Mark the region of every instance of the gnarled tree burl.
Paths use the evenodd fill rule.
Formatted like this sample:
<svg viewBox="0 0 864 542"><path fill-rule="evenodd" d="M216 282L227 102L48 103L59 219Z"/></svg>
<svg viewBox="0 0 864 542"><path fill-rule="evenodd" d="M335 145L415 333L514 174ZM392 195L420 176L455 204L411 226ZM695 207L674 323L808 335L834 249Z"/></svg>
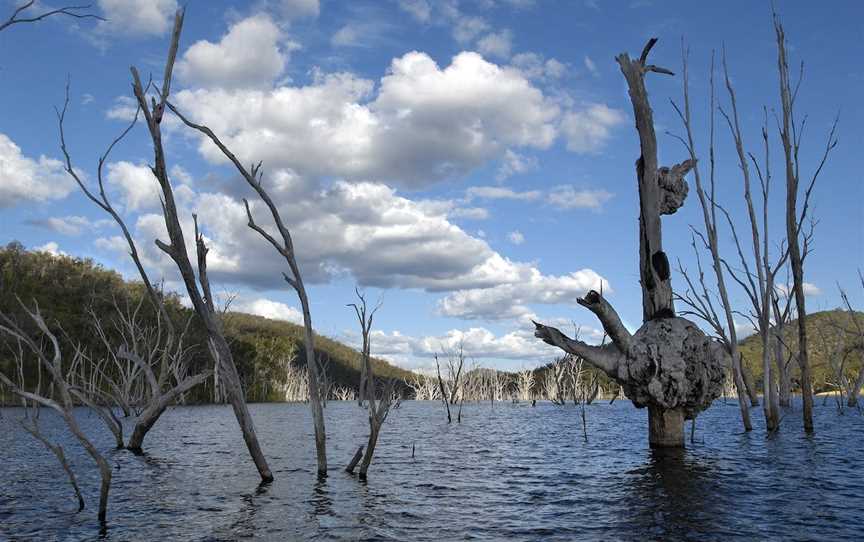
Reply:
<svg viewBox="0 0 864 542"><path fill-rule="evenodd" d="M634 61L625 53L615 57L628 84L642 153L636 163L640 204L639 237L640 242L639 261L643 306L643 326L634 334L630 334L611 305L595 290L577 301L596 315L612 342L603 346L594 346L569 338L557 329L536 323L535 336L574 355L580 356L621 384L627 397L639 408L649 407L649 444L660 447L682 447L684 443L683 422L709 406L721 391L725 365L730 359L721 344L708 337L691 321L674 315L669 261L662 248L661 215L673 213L683 205L689 188L683 178L695 164L691 159L670 167L658 167L657 146L651 109L643 79L648 72L674 75L670 71L647 63L647 56L657 40L653 37L645 46L640 57Z"/></svg>

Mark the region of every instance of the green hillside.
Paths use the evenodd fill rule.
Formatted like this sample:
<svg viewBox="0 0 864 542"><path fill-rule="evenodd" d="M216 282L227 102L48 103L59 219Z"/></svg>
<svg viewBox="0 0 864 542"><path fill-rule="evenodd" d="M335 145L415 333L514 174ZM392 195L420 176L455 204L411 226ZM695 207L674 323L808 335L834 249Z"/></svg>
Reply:
<svg viewBox="0 0 864 542"><path fill-rule="evenodd" d="M838 331L838 327L853 329L854 324L848 311L837 309L812 313L807 316L808 344L808 357L813 375L814 392L832 391L834 387L829 383L836 381L829 361L829 356L836 345L843 346L851 344L853 337ZM762 370L762 349L761 338L757 335L752 335L740 342L740 347L745 363L753 373L761 390ZM784 326L783 341L794 351L798 350L797 329L797 319ZM861 366L862 360L860 350L849 355L846 364L846 373L851 378ZM797 384L800 374L796 359L789 364L792 369L793 386L797 389ZM856 312L856 318L864 326L864 313Z"/></svg>
<svg viewBox="0 0 864 542"><path fill-rule="evenodd" d="M50 328L64 338L63 347L68 354L73 340L97 357L102 346L96 338L88 312L91 310L109 322L114 311L114 299L121 307L134 306L144 293L141 283L125 281L117 272L103 268L92 260L27 251L17 242L0 249L0 309L33 332L33 326L24 316L16 298L20 298L30 307L36 302ZM299 367L305 366L305 357L302 345L303 326L242 313L228 312L225 316L224 325L249 402L282 400L277 387L284 380L284 370L280 369L287 360ZM324 361L329 379L333 385L356 389L359 382L359 352L333 339L316 335L316 352ZM171 317L177 327L182 327L192 315L190 343L194 345L193 368L210 365L203 331L197 327L193 311L182 306L176 294L170 294L166 303ZM413 374L376 358L373 363L377 375L403 381ZM206 402L212 397L212 380L192 392L191 401ZM9 368L11 359L4 336L0 341L0 368ZM149 322L155 322L155 314L148 302L142 305L142 318ZM28 380L37 376L34 372L24 375Z"/></svg>

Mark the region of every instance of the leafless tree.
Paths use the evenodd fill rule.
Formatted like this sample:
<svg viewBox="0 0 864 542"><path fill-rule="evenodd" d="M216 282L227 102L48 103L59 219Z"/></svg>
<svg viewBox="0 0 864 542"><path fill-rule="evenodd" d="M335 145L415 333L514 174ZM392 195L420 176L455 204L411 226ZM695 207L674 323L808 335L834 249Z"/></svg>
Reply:
<svg viewBox="0 0 864 542"><path fill-rule="evenodd" d="M31 23L39 22L53 16L65 16L77 19L92 19L105 21L105 19L88 11L92 5L73 5L39 11L34 13L30 10L35 5L35 0L29 0L24 2L14 9L13 13L4 21L0 22L0 32L16 24Z"/></svg>
<svg viewBox="0 0 864 542"><path fill-rule="evenodd" d="M693 132L689 94L687 51L683 50L683 84L684 106L683 111L673 102L686 131L686 140L681 138L694 164L693 172L705 226L705 235L695 230L706 249L710 251L717 288L724 315L722 321L716 312L710 291L706 285L700 257L694 237L693 246L697 263L699 288L679 262L679 269L687 285L683 294L676 295L676 299L685 303L689 308L681 312L702 318L710 325L729 351L732 361L732 375L738 391L737 395L744 427L749 432L752 428L746 396L751 387L746 386L738 345L737 332L733 316L734 311L730 302L720 254L717 230L717 211L719 207L716 202L714 138L714 116L715 105L713 56L710 75L709 172L709 193L706 197L698 165ZM745 198L750 202L749 189L749 170L744 159ZM758 237L754 242L758 262ZM755 392L750 398L755 404ZM751 204L749 217L753 218ZM758 263L760 271L762 277L762 266Z"/></svg>
<svg viewBox="0 0 864 542"><path fill-rule="evenodd" d="M180 8L176 15L161 89L155 89L157 96L148 95L152 85L143 85L136 67L131 68L133 93L138 105L135 121L109 146L108 151L100 158L98 172L99 196L88 190L73 168L66 147L63 125L66 107L58 113L62 148L66 161L66 170L78 183L88 198L109 214L119 225L130 248L130 254L158 311L166 310L158 301L159 297L142 266L133 240L122 219L107 200L102 179L102 168L111 149L131 130L139 114L143 114L153 146L154 160L151 170L160 187L164 220L169 237L168 243L156 239L155 244L173 260L179 271L194 309L208 335L208 348L219 371L219 379L231 403L248 449L263 481L271 481L273 477L259 444L230 348L223 331L220 315L216 308L207 272L207 248L203 236L198 230L197 217L193 215L197 256L197 276L189 257L167 168L162 140L161 123L170 92L173 69L183 24L184 10ZM150 383L150 390L161 390L160 378L169 378L168 359L164 355L159 377L152 375L142 367ZM152 410L141 413L154 421L164 409L163 402L157 401L151 405ZM171 322L166 316L165 323ZM68 85L66 103L68 105Z"/></svg>
<svg viewBox="0 0 864 542"><path fill-rule="evenodd" d="M645 75L651 72L672 75L669 70L647 63L647 56L657 41L652 37L637 60L622 52L616 59L627 82L640 142L641 155L636 163L640 206L639 231L639 263L644 325L633 336L623 325L617 313L601 294L593 290L577 301L596 315L612 343L600 346L593 346L566 336L558 329L536 323L535 335L549 344L582 358L621 384L627 395L637 407L648 407L649 441L652 446L680 447L684 445L683 422L709 406L720 393L723 379L723 368L728 362L728 354L721 344L710 339L694 323L675 315L669 261L662 247L661 215L674 213L683 205L688 189L684 177L695 165L691 158L671 167L659 167L653 117L644 81Z"/></svg>
<svg viewBox="0 0 864 542"><path fill-rule="evenodd" d="M47 352L39 342L28 334L6 314L0 313L0 332L24 345L37 359L37 371L45 370L51 377L50 393L42 396L40 386L35 393L24 389L14 380L0 371L0 382L14 394L24 400L52 409L60 415L71 432L97 465L101 475L100 498L98 516L99 521L104 523L107 516L107 506L112 474L111 468L107 461L81 429L74 415L75 401L74 386L69 383L68 372L63 365L63 357L58 338L49 328L42 316L37 304L32 310L19 301L23 310L37 327L42 337L50 343L51 353ZM62 449L56 450L50 447L64 465ZM70 478L75 478L65 464L64 466ZM75 356L80 355L81 349L75 349ZM23 350L21 356L23 364Z"/></svg>
<svg viewBox="0 0 864 542"><path fill-rule="evenodd" d="M516 399L519 401L531 401L534 397L535 374L533 370L528 368L524 368L516 374Z"/></svg>
<svg viewBox="0 0 864 542"><path fill-rule="evenodd" d="M414 400L438 400L440 392L437 381L433 378L429 376L420 374L415 374L407 383L410 388L414 391Z"/></svg>
<svg viewBox="0 0 864 542"><path fill-rule="evenodd" d="M811 435L814 431L812 409L813 405L812 390L812 379L808 357L808 337L806 325L806 310L804 290L804 272L801 242L803 219L807 217L810 194L831 150L838 144L835 135L838 118L834 121L820 162L804 190L804 198L801 210L798 209L799 193L801 186L799 151L807 116L798 123L795 117L795 103L803 76L803 61L798 80L793 86L790 76L785 35L779 16L774 12L774 26L778 50L778 69L779 73L781 110L778 122L784 157L786 186L786 225L789 256L793 280L792 287L795 299L798 327L798 351L797 355L801 376L801 388L803 403L803 420L805 432Z"/></svg>
<svg viewBox="0 0 864 542"><path fill-rule="evenodd" d="M304 343L310 384L309 389L309 400L314 422L318 473L322 477L327 475L326 436L323 408L326 395L321 395L319 369L314 349L314 335L309 302L307 293L295 254L292 236L282 219L278 207L263 186L263 176L262 163L254 164L247 169L233 153L227 148L210 128L193 122L180 113L174 105L167 101L167 92L163 103L175 113L181 121L189 127L200 132L216 145L267 207L281 240L277 239L256 223L248 200L243 200L247 212L248 226L264 238L286 261L291 273L283 273L283 278L296 292L300 301L304 322Z"/></svg>
<svg viewBox="0 0 864 542"><path fill-rule="evenodd" d="M125 222L108 197L105 187L104 167L114 147L125 138L138 119L140 108L131 123L108 147L98 161L97 172L98 192L91 189L74 167L66 143L64 125L69 102L69 85L67 84L63 108L57 112L59 131L66 172L70 175L88 199L109 215L120 228L129 249L129 254L138 271L157 318L155 327L149 328L143 324L141 313L144 297L134 310L129 307L124 311L114 299L115 331L120 338L120 344L113 344L98 314L90 313L94 329L115 369L111 373L118 375L121 381L111 378L101 369L103 358L80 368L94 373L83 381L91 382L88 400L94 404L108 397L126 413L132 408L130 401L137 382L143 381L147 391L142 393L140 409L137 413L137 420L127 448L136 453L141 453L144 438L168 406L194 387L204 382L212 372L208 370L188 376L189 348L184 342L190 322L178 334L167 311L164 293L153 284L141 261L136 244ZM122 447L122 424L114 418L112 410L93 406L118 440L118 447ZM91 386L97 376L101 376L107 386Z"/></svg>
<svg viewBox="0 0 864 542"><path fill-rule="evenodd" d="M462 379L465 359L464 352L464 344L460 343L456 349L446 351L447 359L445 367L447 374L446 378L442 377L440 361L437 353L434 356L437 372L437 380L439 388L439 396L446 409L448 423L452 422L451 406L458 405L457 422L461 424L461 418L462 406L464 402L464 395L463 391L464 383Z"/></svg>
<svg viewBox="0 0 864 542"><path fill-rule="evenodd" d="M848 394L847 405L854 408L859 406L858 398L860 391L864 385L864 325L861 321L860 314L854 310L846 292L841 288L841 296L849 315L850 322L849 326L845 329L849 339L845 347L844 356L845 357L856 353L860 360L860 365L857 373L852 380ZM858 274L862 290L864 290L864 275L859 269Z"/></svg>
<svg viewBox="0 0 864 542"><path fill-rule="evenodd" d="M365 297L356 287L355 292L360 302L347 305L353 308L360 324L362 340L361 357L361 364L365 369L362 374L365 378L361 377L361 382L365 384L367 388L365 394L367 405L370 432L360 468L359 475L361 479L365 479L376 447L380 430L392 407L394 397L393 393L394 381L389 378L384 386L380 399L376 399L377 383L375 377L371 360L371 344L370 337L374 316L381 306L380 299L377 305L369 311ZM352 461L346 470L352 473L356 462Z"/></svg>
<svg viewBox="0 0 864 542"><path fill-rule="evenodd" d="M75 475L66 457L62 446L53 442L42 432L40 424L41 406L39 402L29 399L22 395L20 399L25 414L19 422L22 428L46 447L57 459L66 474L77 500L79 512L85 508L85 502L82 495ZM25 381L24 376L26 360L25 351L21 340L17 340L14 349L10 344L9 347L18 373L17 386L18 390L25 390ZM48 387L47 393L43 395L42 386L42 370L37 365L37 383L31 393L36 396L51 398L53 385ZM0 371L0 389L6 389L4 375Z"/></svg>

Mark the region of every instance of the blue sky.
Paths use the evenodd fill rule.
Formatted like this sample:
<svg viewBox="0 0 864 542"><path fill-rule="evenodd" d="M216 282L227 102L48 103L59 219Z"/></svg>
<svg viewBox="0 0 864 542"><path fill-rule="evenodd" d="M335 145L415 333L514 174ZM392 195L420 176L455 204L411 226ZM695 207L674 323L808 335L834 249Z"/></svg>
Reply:
<svg viewBox="0 0 864 542"><path fill-rule="evenodd" d="M351 342L356 339L351 303L355 283L384 300L372 349L411 369L428 367L431 353L463 342L477 363L513 368L547 362L555 352L533 339L530 317L568 327L575 321L586 339L597 340L599 324L574 300L600 283L627 324L636 328L642 315L637 264L637 199L633 163L639 152L626 87L613 57L624 50L636 55L650 36L660 37L652 62L680 72L682 36L690 47L691 90L700 158L706 154L708 75L711 51L725 46L749 150L758 151L762 106L777 107L776 50L768 2L701 2L501 0L417 0L354 2L287 0L244 2L191 0L188 7L172 99L192 117L211 126L246 161L263 160L267 181L295 235L318 332ZM0 207L3 242L17 239L29 247L89 257L134 279L134 270L116 241L117 231L62 174L54 106L61 104L67 73L72 87L67 133L75 165L94 181L96 160L129 116L129 65L160 78L175 0L99 0L95 8L108 22L53 19L0 31ZM864 26L864 5L850 0L821 8L810 2L778 2L794 65L806 62L798 106L809 117L801 152L806 172L816 166L834 115L840 112L839 139L814 193L813 215L818 219L814 248L806 266L810 311L838 306L837 282L846 287L860 308L864 302L855 271L863 265L862 181L859 160L864 119L859 101L864 81L860 57ZM273 317L297 319L296 297L279 279L283 265L269 246L246 229L239 198L249 195L234 172L194 134L169 119L164 127L172 177L186 221L197 211L211 245L210 267L217 290L236 295L235 308ZM152 274L178 289L174 271L152 246L161 232L145 128L139 125L109 159L110 194L133 228ZM686 157L681 145L665 132L682 133L669 100L681 101L681 77L649 76L662 163L669 165ZM740 175L728 131L717 116L717 192L742 231L747 227ZM693 191L683 210L664 218L666 252L692 268L689 225L701 226L701 211ZM783 231L783 187L776 177L769 237L779 242ZM774 124L770 128L773 157L781 155ZM732 302L746 312L744 293L735 290ZM725 229L722 251L733 256ZM14 1L0 4L9 13Z"/></svg>

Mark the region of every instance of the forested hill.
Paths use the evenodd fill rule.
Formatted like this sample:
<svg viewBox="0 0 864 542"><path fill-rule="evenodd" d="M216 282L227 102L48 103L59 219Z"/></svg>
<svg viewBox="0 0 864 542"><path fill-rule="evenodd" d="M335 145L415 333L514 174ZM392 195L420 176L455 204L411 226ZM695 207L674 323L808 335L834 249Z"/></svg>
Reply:
<svg viewBox="0 0 864 542"><path fill-rule="evenodd" d="M94 332L92 314L97 314L107 329L114 325L117 305L125 310L136 307L144 292L141 283L125 281L118 273L95 264L92 260L27 251L17 242L0 249L0 310L13 318L35 334L32 323L26 319L16 297L32 308L36 302L49 327L61 338L64 351L69 355L73 343L78 343L93 356L99 356L105 349ZM249 401L266 401L283 400L278 390L285 378L287 362L298 368L306 365L302 344L302 327L288 322L271 320L257 316L229 311L225 316L224 325ZM330 382L334 385L356 390L359 382L359 353L354 349L333 339L315 335L316 352L324 361ZM169 294L167 304L171 317L179 329L191 318L188 344L193 347L192 369L211 364L207 353L203 330L197 327L193 312L181 305L176 295ZM376 375L403 381L410 378L412 373L377 359L373 362ZM191 394L191 401L206 402L212 398L212 379ZM7 337L0 337L0 368L8 368L12 360ZM155 324L155 314L148 302L140 304L141 318L148 324ZM27 373L26 378L34 378L36 373Z"/></svg>
<svg viewBox="0 0 864 542"><path fill-rule="evenodd" d="M807 315L808 345L808 359L812 369L814 390L818 392L835 390L833 383L837 380L834 367L842 360L843 352L854 340L854 336L840 330L845 329L855 329L851 314L844 310L836 309L828 311L815 312ZM740 342L740 348L745 362L760 384L762 379L762 349L761 338L757 335L752 335ZM783 329L783 343L794 351L798 348L797 331L797 319L785 325ZM861 351L851 350L843 367L849 377L853 379L862 363ZM792 371L793 382L796 388L800 373L797 362L794 358L789 364ZM864 313L856 312L856 318L864 327Z"/></svg>

